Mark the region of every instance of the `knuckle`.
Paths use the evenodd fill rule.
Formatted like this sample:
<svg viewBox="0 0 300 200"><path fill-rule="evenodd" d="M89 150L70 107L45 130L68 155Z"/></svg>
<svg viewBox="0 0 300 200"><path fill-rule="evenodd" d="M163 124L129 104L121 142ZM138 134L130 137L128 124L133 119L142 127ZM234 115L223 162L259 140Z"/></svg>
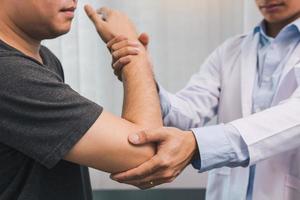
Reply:
<svg viewBox="0 0 300 200"><path fill-rule="evenodd" d="M170 162L169 161L165 159L161 159L160 166L163 168L168 168L170 164Z"/></svg>
<svg viewBox="0 0 300 200"><path fill-rule="evenodd" d="M111 46L111 50L114 51L116 50L116 44L115 44Z"/></svg>
<svg viewBox="0 0 300 200"><path fill-rule="evenodd" d="M125 50L126 52L130 52L131 51L131 47L126 47Z"/></svg>
<svg viewBox="0 0 300 200"><path fill-rule="evenodd" d="M116 41L119 42L125 39L126 38L122 35L118 35L120 36L117 36Z"/></svg>
<svg viewBox="0 0 300 200"><path fill-rule="evenodd" d="M119 65L119 61L117 61L117 62L113 64L113 69L117 69Z"/></svg>
<svg viewBox="0 0 300 200"><path fill-rule="evenodd" d="M120 58L119 63L119 65L124 65L126 60L126 58L122 57L124 58Z"/></svg>
<svg viewBox="0 0 300 200"><path fill-rule="evenodd" d="M125 64L131 61L132 56L127 56L120 59L121 64Z"/></svg>
<svg viewBox="0 0 300 200"><path fill-rule="evenodd" d="M125 40L125 42L124 42L126 46L129 46L130 45L130 41L129 40Z"/></svg>
<svg viewBox="0 0 300 200"><path fill-rule="evenodd" d="M112 55L113 59L117 59L118 57L118 53L117 52L113 52Z"/></svg>

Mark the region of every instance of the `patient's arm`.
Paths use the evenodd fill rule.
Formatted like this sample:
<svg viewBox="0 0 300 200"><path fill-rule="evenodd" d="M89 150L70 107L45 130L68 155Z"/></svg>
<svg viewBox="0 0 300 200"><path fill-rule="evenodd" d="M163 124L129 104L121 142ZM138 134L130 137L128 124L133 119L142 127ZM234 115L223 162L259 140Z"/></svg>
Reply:
<svg viewBox="0 0 300 200"><path fill-rule="evenodd" d="M137 166L152 157L155 152L153 146L148 145L139 147L132 146L127 140L128 134L143 130L143 128L111 114L105 111L101 115L93 125L87 132L65 157L66 160L82 165L111 173L124 171Z"/></svg>
<svg viewBox="0 0 300 200"><path fill-rule="evenodd" d="M160 109L159 98L157 93L151 65L147 56L145 48L138 55L131 58L131 62L124 67L122 74L124 89L124 100L122 117L126 119L122 119L104 111L98 119L81 139L68 153L65 157L66 160L79 164L91 167L111 173L119 172L128 170L137 166L149 159L154 155L155 149L153 145L147 145L138 147L130 145L127 138L129 134L152 128L157 128L162 126L162 119ZM121 21L122 15L118 15L115 21Z"/></svg>
<svg viewBox="0 0 300 200"><path fill-rule="evenodd" d="M144 47L139 49L140 51L139 56L126 57L132 61L122 71L122 76L124 88L124 97L122 117L129 121L142 126L145 128L156 128L162 126L161 114L158 94L157 93L150 60ZM86 13L94 24L97 31L104 42L108 42L116 36L119 35L123 35L133 41L139 42L137 32L134 25L126 15L118 11L108 8L101 8L96 11L90 6L85 6ZM144 100L148 98L148 102ZM145 73L142 76L141 73Z"/></svg>
<svg viewBox="0 0 300 200"><path fill-rule="evenodd" d="M143 57L143 54L140 54L132 59L132 60L124 69L123 73L125 96L124 94L123 116L125 116L127 120L115 116L105 111L101 115L91 128L87 132L83 137L71 150L65 157L66 160L112 173L123 171L137 166L152 157L155 152L155 148L150 145L136 147L129 144L127 139L129 134L141 131L150 128L162 127L162 123L159 102L155 86L151 68L147 63ZM143 67L139 67L140 63L144 65Z"/></svg>

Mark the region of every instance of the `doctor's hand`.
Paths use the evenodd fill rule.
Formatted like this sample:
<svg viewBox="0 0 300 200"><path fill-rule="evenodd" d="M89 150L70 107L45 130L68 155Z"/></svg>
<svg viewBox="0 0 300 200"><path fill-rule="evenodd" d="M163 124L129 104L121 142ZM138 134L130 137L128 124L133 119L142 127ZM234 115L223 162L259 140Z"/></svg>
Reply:
<svg viewBox="0 0 300 200"><path fill-rule="evenodd" d="M97 10L94 10L92 6L88 5L85 5L85 11L88 16L94 24L97 31L104 42L106 43L111 40L115 37L119 35L123 35L132 40L134 40L138 41L138 34L136 29L134 25L128 17L124 14L116 10L111 9L106 7L103 7Z"/></svg>
<svg viewBox="0 0 300 200"><path fill-rule="evenodd" d="M107 43L107 47L109 50L112 56L112 67L114 71L114 73L119 79L120 80L122 69L123 67L131 62L134 56L138 55L142 52L146 52L149 42L149 37L146 33L142 33L139 37L139 42L130 40L125 36L121 35L114 38ZM149 55L148 57L147 55L145 59L149 59Z"/></svg>
<svg viewBox="0 0 300 200"><path fill-rule="evenodd" d="M137 145L141 145L149 143L157 143L157 154L148 161L135 168L122 173L111 175L112 179L119 182L129 184L137 187L141 189L148 189L161 184L165 183L169 183L173 181L184 169L191 161L193 157L197 151L197 147L195 137L191 131L182 131L178 129L174 128L161 128L156 130L148 131L141 132L137 134L133 134L129 136L129 140L132 144Z"/></svg>

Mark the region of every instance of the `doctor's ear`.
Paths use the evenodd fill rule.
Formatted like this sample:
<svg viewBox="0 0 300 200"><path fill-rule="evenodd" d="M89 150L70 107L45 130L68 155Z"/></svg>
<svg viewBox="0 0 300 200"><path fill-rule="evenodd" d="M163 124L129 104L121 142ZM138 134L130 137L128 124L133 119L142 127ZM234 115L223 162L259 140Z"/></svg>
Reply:
<svg viewBox="0 0 300 200"><path fill-rule="evenodd" d="M139 38L138 38L141 43L143 44L146 49L147 49L148 45L150 41L149 36L147 33L144 33L140 34Z"/></svg>

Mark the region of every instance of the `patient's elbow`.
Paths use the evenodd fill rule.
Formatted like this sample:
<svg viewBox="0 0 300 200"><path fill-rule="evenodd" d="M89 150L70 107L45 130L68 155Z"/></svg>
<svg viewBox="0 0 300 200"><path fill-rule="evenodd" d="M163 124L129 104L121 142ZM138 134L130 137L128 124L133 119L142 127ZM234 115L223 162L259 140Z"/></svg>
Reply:
<svg viewBox="0 0 300 200"><path fill-rule="evenodd" d="M139 160L137 160L137 164L139 165L149 160L155 155L156 149L155 145L153 144L147 144L147 145L142 146L143 150L141 150L141 154L139 156Z"/></svg>
<svg viewBox="0 0 300 200"><path fill-rule="evenodd" d="M111 169L112 170L111 173L117 173L126 171L137 167L143 163L149 160L155 155L156 149L155 145L153 144L145 144L147 145L136 146L132 146L132 147L131 151L126 153L127 154L122 154L122 158L120 159L120 163Z"/></svg>

